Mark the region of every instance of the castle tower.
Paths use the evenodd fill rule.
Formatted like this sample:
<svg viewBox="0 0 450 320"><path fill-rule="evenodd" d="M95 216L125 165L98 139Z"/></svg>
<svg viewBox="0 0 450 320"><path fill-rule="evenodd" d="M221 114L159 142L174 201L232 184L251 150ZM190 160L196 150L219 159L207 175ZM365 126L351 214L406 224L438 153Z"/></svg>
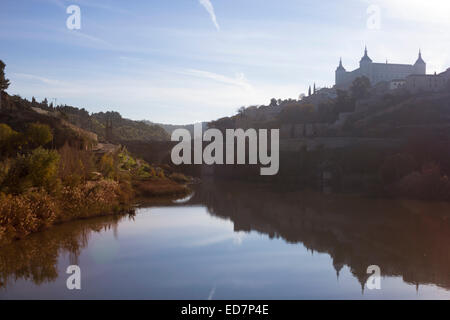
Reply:
<svg viewBox="0 0 450 320"><path fill-rule="evenodd" d="M364 55L361 59L360 61L360 65L361 75L368 77L371 81L371 69L372 61L368 55L367 47L365 47Z"/></svg>
<svg viewBox="0 0 450 320"><path fill-rule="evenodd" d="M424 60L422 58L421 54L421 50L419 50L419 55L417 60L414 65L414 70L415 74L426 74L426 64Z"/></svg>
<svg viewBox="0 0 450 320"><path fill-rule="evenodd" d="M338 85L339 85L346 81L345 80L346 71L342 64L342 58L340 58L339 66L337 68L335 72L335 84Z"/></svg>

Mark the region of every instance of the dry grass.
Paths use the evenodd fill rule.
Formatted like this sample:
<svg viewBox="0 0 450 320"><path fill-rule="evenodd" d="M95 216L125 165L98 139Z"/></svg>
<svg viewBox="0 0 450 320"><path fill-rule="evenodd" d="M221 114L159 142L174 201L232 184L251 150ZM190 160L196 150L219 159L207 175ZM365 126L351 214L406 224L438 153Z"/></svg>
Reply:
<svg viewBox="0 0 450 320"><path fill-rule="evenodd" d="M189 193L189 189L186 185L180 184L168 179L151 179L153 180L138 181L134 182L134 188L138 196L150 197L161 196L180 196L185 195Z"/></svg>
<svg viewBox="0 0 450 320"><path fill-rule="evenodd" d="M102 180L96 182L92 181L73 187L64 187L62 191L57 195L49 195L44 189L32 190L23 194L15 195L0 194L0 242L10 239L21 238L31 233L39 231L55 223L77 219L117 213L122 211L127 208L132 195L126 193L130 190L120 188L122 187L118 182L110 180Z"/></svg>

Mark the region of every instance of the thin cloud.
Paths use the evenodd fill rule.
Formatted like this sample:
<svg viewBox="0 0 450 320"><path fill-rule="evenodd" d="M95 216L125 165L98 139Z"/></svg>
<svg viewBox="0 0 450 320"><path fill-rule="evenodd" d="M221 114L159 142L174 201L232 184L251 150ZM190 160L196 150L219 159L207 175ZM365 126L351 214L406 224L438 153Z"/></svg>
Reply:
<svg viewBox="0 0 450 320"><path fill-rule="evenodd" d="M80 38L80 39L87 40L90 42L100 45L107 48L113 48L113 45L106 41L100 38L83 33L79 31L71 30L72 31L67 31L68 33L76 36Z"/></svg>
<svg viewBox="0 0 450 320"><path fill-rule="evenodd" d="M45 84L50 85L61 85L63 84L61 81L47 78L30 74L22 73L13 73L13 76L18 78L35 81L38 81Z"/></svg>
<svg viewBox="0 0 450 320"><path fill-rule="evenodd" d="M210 15L211 19L215 26L218 31L220 31L220 27L217 21L217 19L215 13L214 8L210 0L199 0L199 2L207 11Z"/></svg>
<svg viewBox="0 0 450 320"><path fill-rule="evenodd" d="M217 82L226 84L240 87L247 90L251 89L252 87L248 81L243 73L238 73L235 78L229 77L223 75L210 72L206 71L192 69L188 69L183 73L192 76L213 80Z"/></svg>

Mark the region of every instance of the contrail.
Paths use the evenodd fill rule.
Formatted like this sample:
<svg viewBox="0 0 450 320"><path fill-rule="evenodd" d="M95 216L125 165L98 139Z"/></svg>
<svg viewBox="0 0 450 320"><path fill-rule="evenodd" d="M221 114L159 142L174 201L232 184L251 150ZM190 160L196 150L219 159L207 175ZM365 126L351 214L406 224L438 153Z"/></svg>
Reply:
<svg viewBox="0 0 450 320"><path fill-rule="evenodd" d="M210 15L211 17L211 19L215 26L218 31L220 31L220 27L217 21L217 19L215 13L214 8L210 0L199 0L200 4L205 8Z"/></svg>
<svg viewBox="0 0 450 320"><path fill-rule="evenodd" d="M214 286L211 290L208 297L208 300L212 300L212 299L214 295L216 290L216 286Z"/></svg>

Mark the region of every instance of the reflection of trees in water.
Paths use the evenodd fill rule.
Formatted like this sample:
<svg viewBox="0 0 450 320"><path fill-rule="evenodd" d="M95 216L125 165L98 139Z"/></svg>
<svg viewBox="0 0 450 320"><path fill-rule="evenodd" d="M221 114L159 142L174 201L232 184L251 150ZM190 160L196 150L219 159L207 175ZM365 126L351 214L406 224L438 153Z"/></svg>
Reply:
<svg viewBox="0 0 450 320"><path fill-rule="evenodd" d="M60 253L69 253L70 264L77 264L78 257L82 249L86 247L92 233L113 229L115 236L117 233L117 226L120 221L127 216L106 216L97 218L76 221L53 227L41 233L37 233L29 236L23 240L16 241L0 247L0 288L7 286L8 282L20 279L30 280L37 284L54 281L58 276L57 264Z"/></svg>
<svg viewBox="0 0 450 320"><path fill-rule="evenodd" d="M379 199L371 199L350 195L325 195L309 192L281 191L267 186L226 182L228 183L205 183L196 193L190 203L203 203L213 215L232 220L236 231L256 231L267 235L272 238L280 237L291 243L302 243L308 250L328 253L332 258L337 275L344 265L348 265L356 278L364 285L368 276L366 272L368 266L374 264L380 266L382 275L391 276L402 276L404 281L413 284L434 284L450 290L450 204L440 203L427 203L415 201Z"/></svg>

